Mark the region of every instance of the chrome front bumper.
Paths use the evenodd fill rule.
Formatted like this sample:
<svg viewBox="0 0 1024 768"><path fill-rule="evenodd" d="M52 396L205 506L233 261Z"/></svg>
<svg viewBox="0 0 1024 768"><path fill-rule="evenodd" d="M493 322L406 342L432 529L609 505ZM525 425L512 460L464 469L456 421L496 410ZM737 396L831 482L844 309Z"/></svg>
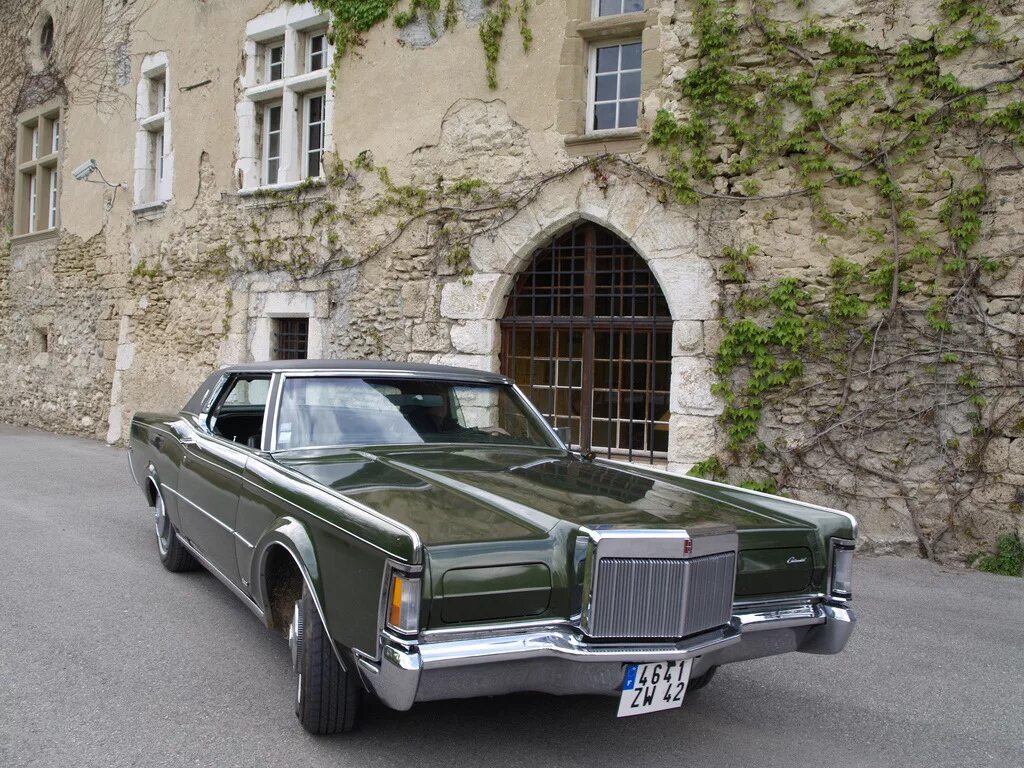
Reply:
<svg viewBox="0 0 1024 768"><path fill-rule="evenodd" d="M736 613L729 625L676 643L607 644L591 642L569 623L473 630L424 633L424 639L412 644L391 636L384 637L379 661L357 656L356 665L366 687L387 705L398 710L407 710L417 701L465 698L531 691L562 695L594 694L617 695L621 688L624 663L694 659L691 675L698 676L712 666L794 651L830 655L843 650L856 620L850 607L808 601L800 604L745 606Z"/></svg>

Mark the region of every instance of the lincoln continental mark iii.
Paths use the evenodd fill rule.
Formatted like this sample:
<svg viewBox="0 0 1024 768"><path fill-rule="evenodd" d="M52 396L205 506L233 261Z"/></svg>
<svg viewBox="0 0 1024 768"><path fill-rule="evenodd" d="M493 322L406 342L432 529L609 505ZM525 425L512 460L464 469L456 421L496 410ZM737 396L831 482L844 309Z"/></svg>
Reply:
<svg viewBox="0 0 1024 768"><path fill-rule="evenodd" d="M128 445L131 470L153 511L159 557L170 572L206 567L269 627L287 636L297 683L294 704L301 726L318 735L351 730L366 694L399 711L419 702L530 691L554 694L605 694L616 698L620 717L679 707L686 693L708 684L718 666L787 651L832 655L843 649L854 625L850 583L856 521L844 512L574 451L508 378L460 368L375 362L284 361L231 366L210 376L178 414L135 414Z"/></svg>

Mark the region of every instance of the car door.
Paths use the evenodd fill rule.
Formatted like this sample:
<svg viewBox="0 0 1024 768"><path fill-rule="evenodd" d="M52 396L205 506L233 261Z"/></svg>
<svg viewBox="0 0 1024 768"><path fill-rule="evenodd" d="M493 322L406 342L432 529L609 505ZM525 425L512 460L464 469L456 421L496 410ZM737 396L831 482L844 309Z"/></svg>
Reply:
<svg viewBox="0 0 1024 768"><path fill-rule="evenodd" d="M179 512L186 535L194 546L226 577L237 585L241 584L236 561L236 524L239 498L245 466L255 447L260 446L270 375L238 373L229 377L209 412L199 417L192 440L185 442L178 482Z"/></svg>

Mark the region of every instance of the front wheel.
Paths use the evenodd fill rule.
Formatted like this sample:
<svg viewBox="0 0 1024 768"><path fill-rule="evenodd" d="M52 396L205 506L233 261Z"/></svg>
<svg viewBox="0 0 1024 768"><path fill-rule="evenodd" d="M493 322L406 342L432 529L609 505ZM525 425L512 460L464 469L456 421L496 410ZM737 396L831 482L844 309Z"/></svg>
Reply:
<svg viewBox="0 0 1024 768"><path fill-rule="evenodd" d="M326 632L308 588L304 584L302 598L295 603L288 637L293 667L297 675L297 686L295 704L296 715L305 730L313 734L322 735L350 732L355 726L361 705L362 691L354 670L346 670L342 665Z"/></svg>

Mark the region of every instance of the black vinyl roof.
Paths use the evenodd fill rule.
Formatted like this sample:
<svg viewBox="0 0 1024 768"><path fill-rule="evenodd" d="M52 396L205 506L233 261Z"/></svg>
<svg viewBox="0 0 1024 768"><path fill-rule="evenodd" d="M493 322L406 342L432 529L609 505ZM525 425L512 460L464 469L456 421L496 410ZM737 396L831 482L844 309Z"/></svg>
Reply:
<svg viewBox="0 0 1024 768"><path fill-rule="evenodd" d="M342 373L388 373L421 374L425 376L443 377L447 375L456 375L462 378L471 378L481 381L500 383L507 382L507 377L484 370L461 367L388 361L360 360L276 360L271 361L244 363L237 364L221 369L219 373L258 372L272 372L335 371Z"/></svg>

